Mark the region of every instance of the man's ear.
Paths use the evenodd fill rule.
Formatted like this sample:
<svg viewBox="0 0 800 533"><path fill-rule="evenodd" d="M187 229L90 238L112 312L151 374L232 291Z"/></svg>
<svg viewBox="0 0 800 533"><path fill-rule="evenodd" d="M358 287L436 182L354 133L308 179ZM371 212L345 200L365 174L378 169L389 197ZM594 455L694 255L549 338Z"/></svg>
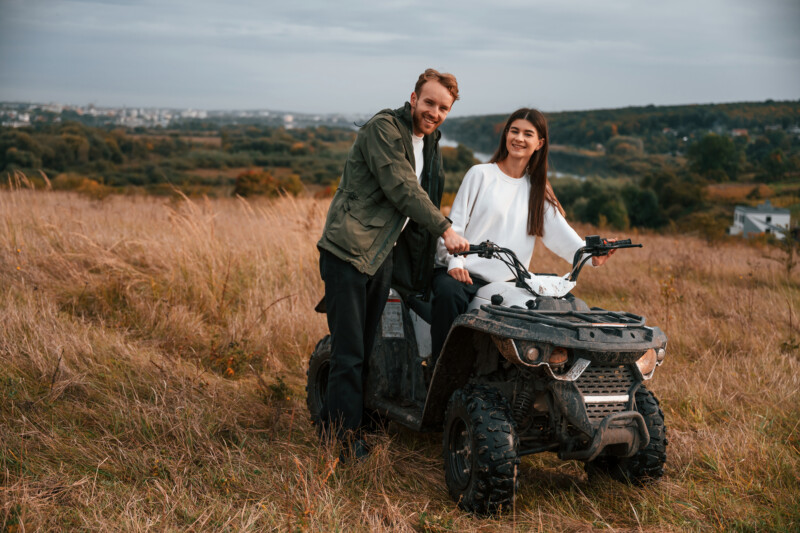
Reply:
<svg viewBox="0 0 800 533"><path fill-rule="evenodd" d="M417 100L417 96L415 91L412 91L409 101L412 106L416 106Z"/></svg>

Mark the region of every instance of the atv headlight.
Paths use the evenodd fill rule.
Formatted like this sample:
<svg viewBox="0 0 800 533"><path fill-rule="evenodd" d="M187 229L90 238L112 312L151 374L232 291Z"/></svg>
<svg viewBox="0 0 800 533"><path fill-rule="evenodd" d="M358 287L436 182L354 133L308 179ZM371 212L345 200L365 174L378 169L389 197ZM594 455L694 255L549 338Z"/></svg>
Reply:
<svg viewBox="0 0 800 533"><path fill-rule="evenodd" d="M656 351L657 361L659 365L663 362L664 359L666 354L665 347L661 347Z"/></svg>
<svg viewBox="0 0 800 533"><path fill-rule="evenodd" d="M548 360L549 366L560 366L565 364L568 360L568 353L566 349L561 347L555 347L549 356Z"/></svg>
<svg viewBox="0 0 800 533"><path fill-rule="evenodd" d="M646 351L644 355L637 360L636 364L640 371L643 377L648 378L653 372L658 362L656 350L651 348Z"/></svg>
<svg viewBox="0 0 800 533"><path fill-rule="evenodd" d="M535 363L538 361L540 354L540 349L536 346L530 346L524 353L524 357L527 362L531 363Z"/></svg>

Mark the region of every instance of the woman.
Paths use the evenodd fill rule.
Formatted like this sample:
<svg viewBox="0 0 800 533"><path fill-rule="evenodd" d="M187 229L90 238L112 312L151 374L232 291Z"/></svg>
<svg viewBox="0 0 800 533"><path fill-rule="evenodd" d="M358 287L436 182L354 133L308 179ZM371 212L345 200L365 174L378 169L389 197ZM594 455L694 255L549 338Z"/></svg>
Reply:
<svg viewBox="0 0 800 533"><path fill-rule="evenodd" d="M548 132L545 116L536 109L522 108L511 114L506 123L497 149L489 163L473 166L466 174L455 199L450 214L453 229L474 244L488 240L514 251L522 264L529 266L537 237L541 237L546 247L571 263L576 250L585 243L566 222L564 210L559 203L547 178ZM480 287L490 282L510 280L512 274L502 262L472 255L455 257L447 253L440 238L436 259L437 269L433 279L432 322L431 326L433 363L437 360L454 319L466 310L470 301ZM607 257L593 257L593 265L598 266L607 261Z"/></svg>

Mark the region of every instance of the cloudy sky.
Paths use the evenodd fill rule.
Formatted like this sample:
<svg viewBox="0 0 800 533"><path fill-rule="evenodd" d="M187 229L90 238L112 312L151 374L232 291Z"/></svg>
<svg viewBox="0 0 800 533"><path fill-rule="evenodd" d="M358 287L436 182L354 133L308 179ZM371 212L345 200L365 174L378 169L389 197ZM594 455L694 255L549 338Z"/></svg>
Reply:
<svg viewBox="0 0 800 533"><path fill-rule="evenodd" d="M212 109L268 109L317 113L367 113L401 104L408 97L418 74L429 66L457 75L463 98L454 106L453 116L507 112L525 104L549 111L592 109L633 105L800 99L800 1L796 0L555 0L367 1L347 0L0 0L0 100Z"/></svg>

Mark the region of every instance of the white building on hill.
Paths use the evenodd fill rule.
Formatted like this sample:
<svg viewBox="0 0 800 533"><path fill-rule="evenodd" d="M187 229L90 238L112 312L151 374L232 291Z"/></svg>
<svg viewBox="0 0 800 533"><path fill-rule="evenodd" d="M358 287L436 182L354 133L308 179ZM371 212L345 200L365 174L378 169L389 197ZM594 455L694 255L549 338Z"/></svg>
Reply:
<svg viewBox="0 0 800 533"><path fill-rule="evenodd" d="M740 205L735 208L733 225L729 229L729 235L741 235L746 238L764 233L773 234L779 239L783 239L790 228L790 211L786 209L773 207L767 198L764 203L754 207Z"/></svg>

